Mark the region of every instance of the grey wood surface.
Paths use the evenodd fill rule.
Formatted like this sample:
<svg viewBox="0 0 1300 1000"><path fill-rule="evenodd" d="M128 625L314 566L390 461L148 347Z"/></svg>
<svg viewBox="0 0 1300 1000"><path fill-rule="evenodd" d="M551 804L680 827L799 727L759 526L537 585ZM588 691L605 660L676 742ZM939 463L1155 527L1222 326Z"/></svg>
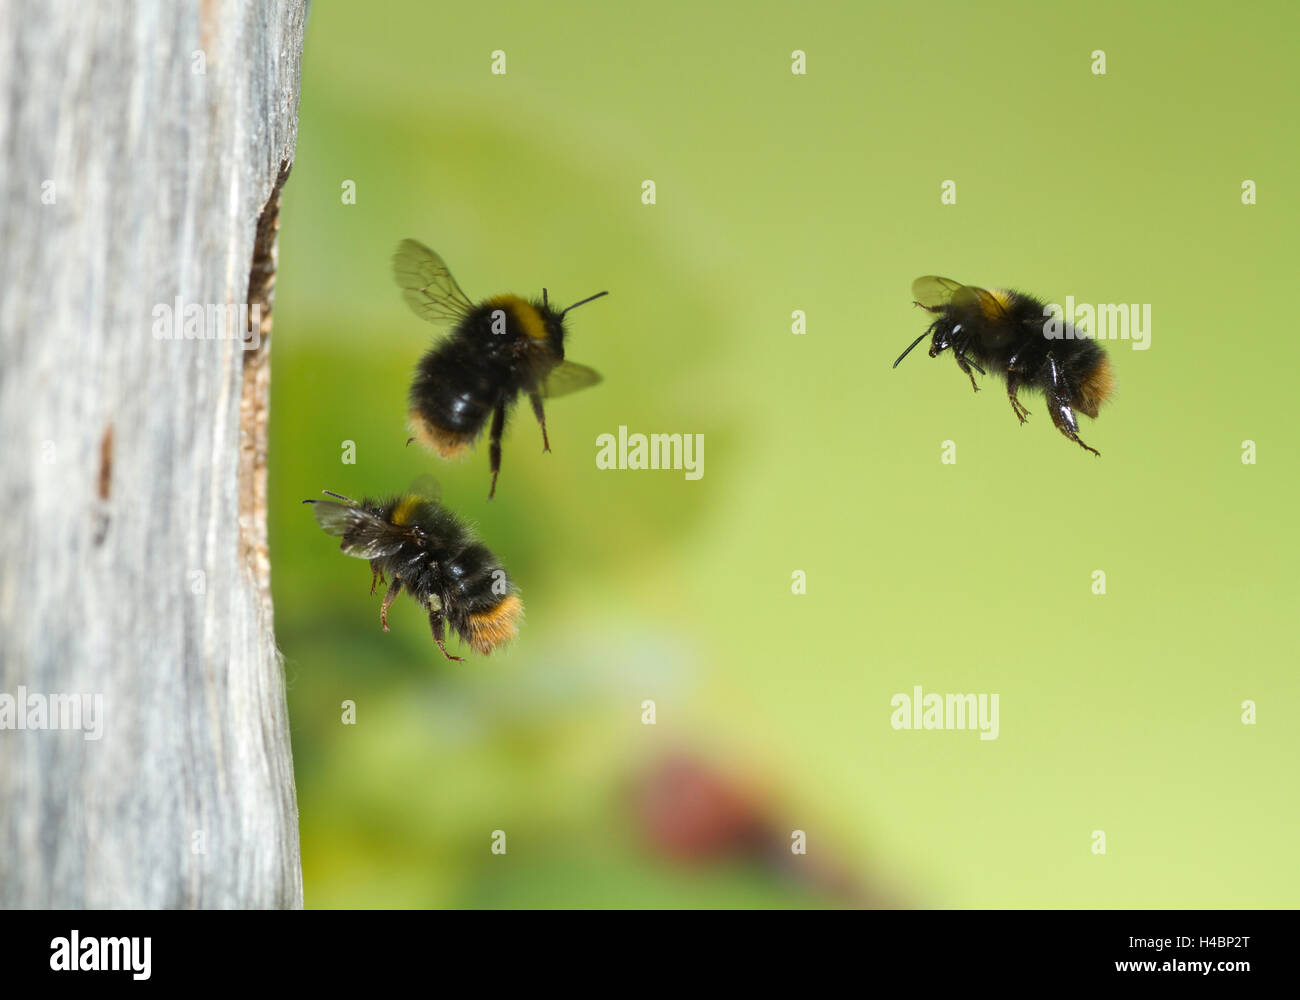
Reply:
<svg viewBox="0 0 1300 1000"><path fill-rule="evenodd" d="M0 11L0 680L0 905L8 907L290 907L302 905L297 814L283 673L274 642L265 523L269 313L280 184L293 157L306 4L300 0L3 1ZM155 336L177 299L204 308L203 334L223 333L207 307L256 303L264 307L254 349L237 337L162 340ZM35 728L42 703L71 729Z"/></svg>

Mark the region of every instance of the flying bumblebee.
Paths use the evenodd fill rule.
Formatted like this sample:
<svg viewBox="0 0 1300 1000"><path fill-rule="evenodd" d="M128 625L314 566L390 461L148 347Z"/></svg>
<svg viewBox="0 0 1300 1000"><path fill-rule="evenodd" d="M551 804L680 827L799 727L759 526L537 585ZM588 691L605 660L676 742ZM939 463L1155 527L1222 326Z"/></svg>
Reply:
<svg viewBox="0 0 1300 1000"><path fill-rule="evenodd" d="M1029 413L1016 397L1021 386L1044 392L1052 421L1061 433L1095 455L1101 454L1080 439L1075 410L1096 419L1100 405L1114 394L1114 379L1107 355L1096 341L1065 322L1049 337L1044 303L1023 293L966 286L947 278L932 275L918 278L912 284L914 303L937 317L894 363L894 368L927 336L932 336L928 355L933 358L951 347L958 367L968 376L975 390L980 390L972 370L987 374L985 369L1004 377L1012 409L1022 425Z"/></svg>
<svg viewBox="0 0 1300 1000"><path fill-rule="evenodd" d="M396 497L356 501L329 491L322 491L333 500L307 499L319 524L328 534L341 538L340 548L345 554L369 560L372 573L371 594L375 592L376 581L389 584L381 606L380 624L386 633L389 607L404 589L428 611L433 638L446 658L460 662L463 658L449 654L444 643L446 623L474 650L485 655L515 636L523 608L518 592L493 554L471 536L465 527L432 497L413 490Z"/></svg>
<svg viewBox="0 0 1300 1000"><path fill-rule="evenodd" d="M393 258L394 275L408 305L420 317L434 323L453 322L450 335L432 347L419 361L409 395L409 419L414 438L445 459L461 457L481 434L491 415L490 444L491 485L489 499L494 495L501 461L501 440L508 411L521 391L527 394L542 432L543 452L550 452L542 399L564 395L600 382L598 372L564 359L564 316L571 310L608 294L605 290L558 311L550 307L546 288L537 302L506 293L474 304L463 294L440 255L413 239L402 240Z"/></svg>

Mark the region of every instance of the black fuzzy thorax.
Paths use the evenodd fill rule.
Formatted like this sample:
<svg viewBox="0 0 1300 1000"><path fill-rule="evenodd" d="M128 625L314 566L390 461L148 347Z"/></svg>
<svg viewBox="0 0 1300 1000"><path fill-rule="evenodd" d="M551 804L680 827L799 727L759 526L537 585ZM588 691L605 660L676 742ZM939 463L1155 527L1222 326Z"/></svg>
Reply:
<svg viewBox="0 0 1300 1000"><path fill-rule="evenodd" d="M1045 327L1049 319L1043 302L1029 295L1013 291L1005 293L1004 316L991 321L978 305L948 306L935 323L935 341L947 343L965 337L965 354L989 372L1006 377L1013 358L1016 377L1022 385L1042 389L1051 382L1049 357L1055 361L1069 398L1077 399L1082 385L1104 360L1104 353L1094 340L1068 323L1062 323L1062 338L1048 338Z"/></svg>
<svg viewBox="0 0 1300 1000"><path fill-rule="evenodd" d="M491 299L477 306L419 360L409 394L410 406L435 426L459 434L477 436L498 404L512 405L519 393L537 391L552 368L564 359L564 332L561 314L536 301L530 304L539 314L547 335L540 339L527 334L519 303L494 304ZM499 309L504 313L505 332L494 332L494 312Z"/></svg>

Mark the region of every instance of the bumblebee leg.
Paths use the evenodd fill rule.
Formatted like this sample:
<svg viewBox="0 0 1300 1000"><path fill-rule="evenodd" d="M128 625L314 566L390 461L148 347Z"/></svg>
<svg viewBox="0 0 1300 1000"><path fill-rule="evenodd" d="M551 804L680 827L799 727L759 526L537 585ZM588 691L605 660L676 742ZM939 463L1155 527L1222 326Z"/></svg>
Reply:
<svg viewBox="0 0 1300 1000"><path fill-rule="evenodd" d="M971 366L963 354L958 351L954 351L954 357L959 367L969 378L973 387L974 391L979 392L980 388L976 382Z"/></svg>
<svg viewBox="0 0 1300 1000"><path fill-rule="evenodd" d="M372 580L370 593L373 597L376 587L376 582L383 583L387 582L377 560L371 560L370 564L372 571Z"/></svg>
<svg viewBox="0 0 1300 1000"><path fill-rule="evenodd" d="M1048 390L1048 398L1049 412L1056 427L1064 435L1074 441L1086 450L1099 457L1100 453L1086 444L1078 435L1077 420L1069 401L1070 397L1059 368L1053 355L1049 351L1047 357L1051 380L1051 384Z"/></svg>
<svg viewBox="0 0 1300 1000"><path fill-rule="evenodd" d="M501 462L501 440L503 432L505 419L505 401L499 402L494 412L490 433L490 466L492 477L489 499L493 499Z"/></svg>
<svg viewBox="0 0 1300 1000"><path fill-rule="evenodd" d="M543 439L543 449L546 453L550 452L549 444L546 427L545 417L542 398L539 393L532 392L529 398L536 418L541 428Z"/></svg>
<svg viewBox="0 0 1300 1000"><path fill-rule="evenodd" d="M434 609L431 606L429 619L434 640L446 659L457 662L463 662L463 657L451 655L446 649L445 642L444 617L441 609Z"/></svg>
<svg viewBox="0 0 1300 1000"><path fill-rule="evenodd" d="M1019 401L1017 397L1019 384L1018 374L1013 370L1009 370L1006 375L1007 387L1007 393L1014 412L1022 425L1025 421L1030 412Z"/></svg>
<svg viewBox="0 0 1300 1000"><path fill-rule="evenodd" d="M381 610L381 625L384 632L390 631L387 621L387 615L389 609L402 589L402 583L400 578L395 577L389 586L382 603Z"/></svg>

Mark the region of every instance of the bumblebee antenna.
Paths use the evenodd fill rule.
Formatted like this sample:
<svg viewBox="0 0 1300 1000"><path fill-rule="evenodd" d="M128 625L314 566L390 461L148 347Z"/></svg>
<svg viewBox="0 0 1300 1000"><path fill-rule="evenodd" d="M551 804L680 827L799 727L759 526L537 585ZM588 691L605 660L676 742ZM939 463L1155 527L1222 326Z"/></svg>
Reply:
<svg viewBox="0 0 1300 1000"><path fill-rule="evenodd" d="M901 362L924 338L930 334L930 329L928 329L917 338L912 343L899 357L894 363L892 368L896 368Z"/></svg>
<svg viewBox="0 0 1300 1000"><path fill-rule="evenodd" d="M543 291L543 302L544 308L549 308L548 297L548 293L546 288L544 286Z"/></svg>
<svg viewBox="0 0 1300 1000"><path fill-rule="evenodd" d="M569 311L594 300L609 294L608 290L598 293L573 304L561 311L560 315L563 316Z"/></svg>

